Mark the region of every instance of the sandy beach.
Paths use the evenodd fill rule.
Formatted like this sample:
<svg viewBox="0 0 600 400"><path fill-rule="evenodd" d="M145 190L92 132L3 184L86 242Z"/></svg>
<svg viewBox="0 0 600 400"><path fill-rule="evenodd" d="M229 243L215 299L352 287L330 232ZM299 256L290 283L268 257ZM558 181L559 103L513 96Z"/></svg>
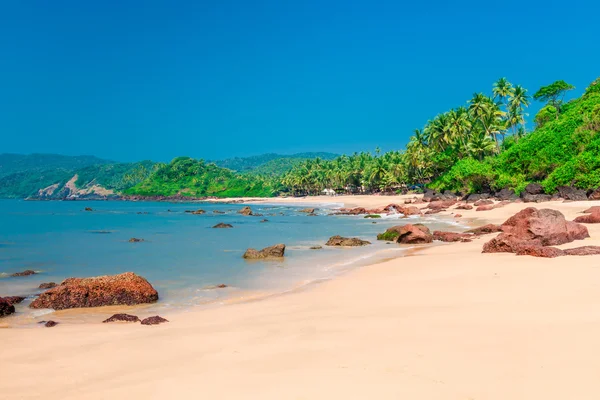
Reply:
<svg viewBox="0 0 600 400"><path fill-rule="evenodd" d="M428 248L408 256L361 268L303 291L256 301L165 316L171 323L155 326L107 324L61 325L51 329L0 329L1 399L169 399L190 398L244 399L433 399L437 400L598 399L600 395L600 357L600 256L540 258L510 254L481 254L482 245L494 235L487 235L467 243L456 243ZM379 207L403 201L402 196L340 196L262 200L290 204L342 203L348 207ZM461 220L477 225L501 222L531 204L515 203L486 212L460 210ZM561 210L570 221L587 208L600 202L548 202L532 206ZM557 247L565 248L600 244L600 226L587 224L591 238Z"/></svg>

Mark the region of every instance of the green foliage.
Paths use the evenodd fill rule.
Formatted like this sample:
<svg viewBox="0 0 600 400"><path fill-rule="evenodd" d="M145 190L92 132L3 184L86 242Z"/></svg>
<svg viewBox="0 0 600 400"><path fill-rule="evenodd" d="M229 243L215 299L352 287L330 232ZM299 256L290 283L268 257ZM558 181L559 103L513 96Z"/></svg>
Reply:
<svg viewBox="0 0 600 400"><path fill-rule="evenodd" d="M377 235L377 240L391 241L395 241L398 238L399 234L397 231L387 231L383 233Z"/></svg>
<svg viewBox="0 0 600 400"><path fill-rule="evenodd" d="M39 190L50 186L54 184L61 186L65 184L73 175L72 171L61 168L57 169L40 170L16 172L0 177L0 198L25 198L37 195Z"/></svg>
<svg viewBox="0 0 600 400"><path fill-rule="evenodd" d="M558 80L560 81L556 81L550 85L540 88L533 96L534 99L542 102L546 102L548 105L553 106L556 112L556 118L561 111L561 108L566 92L575 89L574 86L569 84L562 80Z"/></svg>
<svg viewBox="0 0 600 400"><path fill-rule="evenodd" d="M46 171L45 174L49 176L48 171L55 170L56 174L59 170L65 171L72 171L92 165L105 164L111 163L111 161L104 160L93 156L68 156L53 154L30 154L26 155L16 154L0 154L0 177L10 175L16 173L26 172L30 173Z"/></svg>
<svg viewBox="0 0 600 400"><path fill-rule="evenodd" d="M466 158L459 161L447 172L430 185L433 189L444 190L449 190L461 193L467 193L478 192L490 188L494 176L491 165L486 162L480 161L470 158Z"/></svg>
<svg viewBox="0 0 600 400"><path fill-rule="evenodd" d="M370 214L363 217L366 219L376 219L381 218L381 215L377 214Z"/></svg>
<svg viewBox="0 0 600 400"><path fill-rule="evenodd" d="M195 198L210 196L223 197L236 197L247 196L266 197L273 196L275 184L261 177L245 175L239 175L230 170L219 167L211 163L206 163L202 160L197 160L187 157L179 157L167 164L161 164L154 173L140 183L124 191L126 194L148 196L184 196Z"/></svg>
<svg viewBox="0 0 600 400"><path fill-rule="evenodd" d="M273 176L280 175L288 171L295 165L305 160L319 158L325 160L330 160L338 157L338 155L324 152L310 152L308 153L299 153L291 155L282 155L271 153L248 157L237 157L214 162L217 166L230 169L239 173L250 173L260 175L264 175Z"/></svg>
<svg viewBox="0 0 600 400"><path fill-rule="evenodd" d="M547 105L538 112L535 117L535 122L537 127L542 127L548 122L556 119L557 113L557 109L551 105Z"/></svg>
<svg viewBox="0 0 600 400"><path fill-rule="evenodd" d="M117 191L121 191L131 187L141 182L148 177L151 173L155 171L159 165L151 161L144 161L135 163L125 163L94 165L77 170L78 180L75 182L77 187L81 188L87 185L97 184L108 189L113 189Z"/></svg>

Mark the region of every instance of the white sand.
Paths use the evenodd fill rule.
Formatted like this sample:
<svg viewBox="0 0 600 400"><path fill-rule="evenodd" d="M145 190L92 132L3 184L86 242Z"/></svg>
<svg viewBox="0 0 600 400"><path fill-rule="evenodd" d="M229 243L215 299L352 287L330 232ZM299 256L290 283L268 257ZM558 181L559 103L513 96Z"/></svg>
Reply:
<svg viewBox="0 0 600 400"><path fill-rule="evenodd" d="M0 399L197 399L425 399L440 400L600 399L600 256L546 259L508 254L481 254L481 247L493 234L470 242L438 246L410 256L363 268L301 292L259 301L165 316L172 322L159 326L91 324L85 325L60 325L51 329L0 329ZM500 223L527 204L513 204L487 212L459 211L465 218L481 218ZM334 197L350 206L376 207L399 201L397 197ZM544 203L536 207L560 209L570 219L595 202L577 203ZM600 226L588 225L592 238L562 246L600 245Z"/></svg>

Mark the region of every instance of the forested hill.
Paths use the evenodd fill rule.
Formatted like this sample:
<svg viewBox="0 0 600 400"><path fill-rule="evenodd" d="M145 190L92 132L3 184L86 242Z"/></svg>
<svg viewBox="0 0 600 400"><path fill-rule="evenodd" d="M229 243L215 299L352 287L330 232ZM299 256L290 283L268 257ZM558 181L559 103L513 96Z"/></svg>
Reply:
<svg viewBox="0 0 600 400"><path fill-rule="evenodd" d="M217 166L241 173L248 173L271 176L283 174L302 161L306 160L319 158L325 160L332 160L340 155L324 152L306 152L304 153L298 153L290 155L284 155L273 153L269 153L255 156L230 158L225 160L213 161Z"/></svg>
<svg viewBox="0 0 600 400"><path fill-rule="evenodd" d="M54 170L73 170L93 165L108 164L113 162L93 156L69 156L54 154L15 154L5 153L0 155L0 177L6 176L15 173Z"/></svg>

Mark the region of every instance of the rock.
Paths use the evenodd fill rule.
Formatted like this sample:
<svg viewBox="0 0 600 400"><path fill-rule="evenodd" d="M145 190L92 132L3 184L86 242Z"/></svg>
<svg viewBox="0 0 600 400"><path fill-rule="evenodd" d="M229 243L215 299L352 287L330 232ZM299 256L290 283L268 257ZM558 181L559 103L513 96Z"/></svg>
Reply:
<svg viewBox="0 0 600 400"><path fill-rule="evenodd" d="M267 247L259 251L255 249L250 248L244 253L243 258L248 259L255 259L276 258L280 258L284 257L285 249L285 244L278 244L273 246Z"/></svg>
<svg viewBox="0 0 600 400"><path fill-rule="evenodd" d="M361 207L357 207L355 208L349 209L345 208L341 208L337 214L344 215L354 215L369 214L369 213L365 208Z"/></svg>
<svg viewBox="0 0 600 400"><path fill-rule="evenodd" d="M510 201L504 200L502 201L500 201L500 202L493 205L493 208L500 208L506 206L506 205L511 203Z"/></svg>
<svg viewBox="0 0 600 400"><path fill-rule="evenodd" d="M494 201L490 199L480 199L474 203L475 208L476 207L484 205L493 205L494 203Z"/></svg>
<svg viewBox="0 0 600 400"><path fill-rule="evenodd" d="M15 308L12 302L11 302L5 298L1 297L0 298L0 317L4 317L9 315L15 313Z"/></svg>
<svg viewBox="0 0 600 400"><path fill-rule="evenodd" d="M525 187L524 192L525 193L533 195L543 194L544 192L543 188L542 187L539 183L530 183Z"/></svg>
<svg viewBox="0 0 600 400"><path fill-rule="evenodd" d="M501 225L502 233L495 238L485 244L483 250L484 253L500 252L517 252L521 247L558 245L589 237L588 231L584 226L574 222L566 221L564 215L558 211L550 209L543 209L539 210L533 207L529 207L521 211L510 218Z"/></svg>
<svg viewBox="0 0 600 400"><path fill-rule="evenodd" d="M481 205L474 210L477 211L488 211L494 209L494 206L492 205Z"/></svg>
<svg viewBox="0 0 600 400"><path fill-rule="evenodd" d="M399 212L406 216L415 215L420 215L422 214L420 208L413 206L408 206L406 207L402 207Z"/></svg>
<svg viewBox="0 0 600 400"><path fill-rule="evenodd" d="M263 223L269 222L269 220L268 219L264 219L258 222Z"/></svg>
<svg viewBox="0 0 600 400"><path fill-rule="evenodd" d="M48 283L43 283L38 286L39 289L50 289L56 286L56 283L54 282L46 282Z"/></svg>
<svg viewBox="0 0 600 400"><path fill-rule="evenodd" d="M254 214L249 206L244 206L240 211L239 209L238 214L241 214L245 216L250 216Z"/></svg>
<svg viewBox="0 0 600 400"><path fill-rule="evenodd" d="M8 301L12 304L16 304L20 303L25 300L25 297L21 296L7 296L3 298Z"/></svg>
<svg viewBox="0 0 600 400"><path fill-rule="evenodd" d="M10 275L12 277L19 277L28 276L36 274L36 272L32 270L24 270L26 271L17 272Z"/></svg>
<svg viewBox="0 0 600 400"><path fill-rule="evenodd" d="M565 255L563 251L559 249L554 247L540 246L530 246L524 245L517 248L515 252L518 255L527 255L531 256L549 258L553 258Z"/></svg>
<svg viewBox="0 0 600 400"><path fill-rule="evenodd" d="M436 214L441 212L443 211L447 211L444 209L435 209L433 210L429 210L424 213L427 215Z"/></svg>
<svg viewBox="0 0 600 400"><path fill-rule="evenodd" d="M442 199L442 195L441 194L429 189L426 189L423 195L422 200L426 202L434 201L438 201Z"/></svg>
<svg viewBox="0 0 600 400"><path fill-rule="evenodd" d="M575 248L563 250L566 255L575 255L579 256L590 255L599 255L600 253L600 246L583 246Z"/></svg>
<svg viewBox="0 0 600 400"><path fill-rule="evenodd" d="M600 188L597 189L592 191L591 192L588 196L588 199L591 200L600 200Z"/></svg>
<svg viewBox="0 0 600 400"><path fill-rule="evenodd" d="M304 208L306 209L302 209L298 211L298 212L310 214L314 214L315 212L315 208Z"/></svg>
<svg viewBox="0 0 600 400"><path fill-rule="evenodd" d="M199 209L197 210L189 212L194 215L202 215L206 213L205 210Z"/></svg>
<svg viewBox="0 0 600 400"><path fill-rule="evenodd" d="M584 201L588 200L587 193L585 190L579 189L569 186L561 186L557 188L557 189L561 198L568 200L577 201Z"/></svg>
<svg viewBox="0 0 600 400"><path fill-rule="evenodd" d="M128 240L128 242L133 243L144 242L144 239L136 238L133 237Z"/></svg>
<svg viewBox="0 0 600 400"><path fill-rule="evenodd" d="M215 288L224 288L229 287L225 284L219 284L215 286L217 287Z"/></svg>
<svg viewBox="0 0 600 400"><path fill-rule="evenodd" d="M581 216L575 218L573 222L580 223L600 223L600 212L594 212L594 213Z"/></svg>
<svg viewBox="0 0 600 400"><path fill-rule="evenodd" d="M462 214L455 214L455 216L453 217L457 218L461 218L462 216Z"/></svg>
<svg viewBox="0 0 600 400"><path fill-rule="evenodd" d="M143 319L141 322L142 325L157 325L162 323L169 322L168 320L159 316L154 316Z"/></svg>
<svg viewBox="0 0 600 400"><path fill-rule="evenodd" d="M431 210L437 210L446 209L456 204L456 200L444 200L442 201L434 201L430 202L428 208Z"/></svg>
<svg viewBox="0 0 600 400"><path fill-rule="evenodd" d="M45 322L44 326L50 328L55 326L58 325L58 322L57 322L50 320L46 322Z"/></svg>
<svg viewBox="0 0 600 400"><path fill-rule="evenodd" d="M103 321L103 323L122 322L140 322L140 320L138 316L122 313L118 313L120 314L115 314L109 318Z"/></svg>
<svg viewBox="0 0 600 400"><path fill-rule="evenodd" d="M487 199L491 197L489 193L480 193L478 194L472 194L467 197L466 200L469 203L473 203L475 202L483 199Z"/></svg>
<svg viewBox="0 0 600 400"><path fill-rule="evenodd" d="M583 211L583 213L600 213L600 206L593 206Z"/></svg>
<svg viewBox="0 0 600 400"><path fill-rule="evenodd" d="M225 212L217 210L215 210L214 209L213 214L225 214Z"/></svg>
<svg viewBox="0 0 600 400"><path fill-rule="evenodd" d="M224 223L219 223L212 227L215 228L232 228L234 227L230 224Z"/></svg>
<svg viewBox="0 0 600 400"><path fill-rule="evenodd" d="M264 215L260 213L253 213L252 216L258 217L262 217Z"/></svg>
<svg viewBox="0 0 600 400"><path fill-rule="evenodd" d="M523 192L525 193L523 194L522 195L522 200L526 203L532 202L536 202L536 203L549 201L553 200L551 195L541 194L536 194L536 195Z"/></svg>
<svg viewBox="0 0 600 400"><path fill-rule="evenodd" d="M504 200L513 201L519 198L514 191L514 190L508 188L504 188L495 194L495 197L499 200Z"/></svg>
<svg viewBox="0 0 600 400"><path fill-rule="evenodd" d="M455 209L464 210L469 210L473 209L473 206L469 204L460 204L456 206Z"/></svg>
<svg viewBox="0 0 600 400"><path fill-rule="evenodd" d="M433 239L444 242L470 242L472 237L474 236L473 234L463 233L450 232L438 231L433 231Z"/></svg>
<svg viewBox="0 0 600 400"><path fill-rule="evenodd" d="M89 212L93 211L93 209L89 207L85 207L85 209L84 210Z"/></svg>
<svg viewBox="0 0 600 400"><path fill-rule="evenodd" d="M317 250L322 249L322 246L313 246L309 248L312 250Z"/></svg>
<svg viewBox="0 0 600 400"><path fill-rule="evenodd" d="M398 243L407 244L415 244L430 243L433 241L433 237L429 229L425 226L421 224L409 224L405 225L401 225L388 228L385 233L378 235L378 240L394 240Z"/></svg>
<svg viewBox="0 0 600 400"><path fill-rule="evenodd" d="M30 308L48 308L59 310L73 308L82 308L115 305L130 305L156 302L158 298L158 293L146 279L131 272L127 272L118 275L83 278L68 278L59 285L43 293L30 304Z"/></svg>
<svg viewBox="0 0 600 400"><path fill-rule="evenodd" d="M337 235L330 238L326 243L327 246L352 246L352 247L368 245L371 244L369 241L358 239L360 238L347 238Z"/></svg>
<svg viewBox="0 0 600 400"><path fill-rule="evenodd" d="M478 236L481 235L494 233L501 232L502 228L498 225L492 224L488 224L483 226L469 230L468 230L464 233L470 233Z"/></svg>

